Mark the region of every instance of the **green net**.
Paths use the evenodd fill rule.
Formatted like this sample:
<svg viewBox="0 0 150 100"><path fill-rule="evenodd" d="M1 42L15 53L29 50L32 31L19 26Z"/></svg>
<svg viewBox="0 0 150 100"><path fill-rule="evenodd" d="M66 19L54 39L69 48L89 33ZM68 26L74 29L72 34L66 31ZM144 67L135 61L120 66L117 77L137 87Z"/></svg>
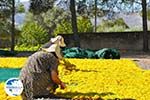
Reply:
<svg viewBox="0 0 150 100"><path fill-rule="evenodd" d="M120 59L120 54L118 50L117 49L109 48L105 48L100 50L99 50L95 52L95 57L97 58L110 59Z"/></svg>
<svg viewBox="0 0 150 100"><path fill-rule="evenodd" d="M5 50L0 50L0 56L14 56L18 53L17 52Z"/></svg>
<svg viewBox="0 0 150 100"><path fill-rule="evenodd" d="M119 50L112 48L104 48L96 51L88 49L84 49L76 47L72 47L74 48L67 48L63 49L63 54L65 58L93 58L100 59L98 58L109 59L120 59L120 54Z"/></svg>
<svg viewBox="0 0 150 100"><path fill-rule="evenodd" d="M0 82L6 81L7 79L15 77L18 77L20 72L20 69L6 68L0 68Z"/></svg>

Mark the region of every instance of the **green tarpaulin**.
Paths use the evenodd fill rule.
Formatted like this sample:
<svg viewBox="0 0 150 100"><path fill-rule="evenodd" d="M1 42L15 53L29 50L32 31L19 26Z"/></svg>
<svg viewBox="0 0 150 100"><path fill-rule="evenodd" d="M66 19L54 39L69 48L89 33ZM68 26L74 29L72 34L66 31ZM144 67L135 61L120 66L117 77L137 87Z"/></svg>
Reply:
<svg viewBox="0 0 150 100"><path fill-rule="evenodd" d="M120 54L118 50L113 48L104 48L96 51L92 50L79 48L78 47L75 47L71 48L67 48L63 49L63 54L65 58L93 58L100 59L98 58L109 59L120 59Z"/></svg>
<svg viewBox="0 0 150 100"><path fill-rule="evenodd" d="M18 77L20 72L20 69L6 68L0 68L0 82L1 82L5 81L10 78Z"/></svg>
<svg viewBox="0 0 150 100"><path fill-rule="evenodd" d="M10 51L6 50L0 50L0 56L14 56L18 53Z"/></svg>
<svg viewBox="0 0 150 100"><path fill-rule="evenodd" d="M118 59L120 58L120 54L118 50L113 48L104 48L96 51L88 49L84 49L77 47L73 47L71 48L66 48L62 49L64 57L67 58L93 58L100 59L98 58L109 59ZM15 52L0 50L0 56L14 56L18 53Z"/></svg>

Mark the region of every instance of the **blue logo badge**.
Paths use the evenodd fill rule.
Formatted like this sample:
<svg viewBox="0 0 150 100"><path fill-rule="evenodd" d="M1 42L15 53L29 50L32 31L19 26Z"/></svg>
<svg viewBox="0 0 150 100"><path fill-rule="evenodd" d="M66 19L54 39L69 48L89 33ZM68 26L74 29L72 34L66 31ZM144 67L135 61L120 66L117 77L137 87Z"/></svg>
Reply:
<svg viewBox="0 0 150 100"><path fill-rule="evenodd" d="M4 86L5 90L5 92L10 96L17 96L21 94L23 90L23 84L19 78L11 78L7 80L5 84L5 88Z"/></svg>

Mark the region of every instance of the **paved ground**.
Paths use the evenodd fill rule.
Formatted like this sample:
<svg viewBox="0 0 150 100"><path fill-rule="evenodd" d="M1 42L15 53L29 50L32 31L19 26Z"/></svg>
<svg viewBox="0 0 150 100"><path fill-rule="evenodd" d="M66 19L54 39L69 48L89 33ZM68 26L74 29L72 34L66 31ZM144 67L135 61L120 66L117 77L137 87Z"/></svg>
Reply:
<svg viewBox="0 0 150 100"><path fill-rule="evenodd" d="M135 62L142 68L148 70L150 70L150 59L140 59L136 61Z"/></svg>
<svg viewBox="0 0 150 100"><path fill-rule="evenodd" d="M135 64L136 63L143 69L150 70L150 50L149 52L135 51L123 51L125 52L121 52L121 58L131 58L134 62L135 60Z"/></svg>

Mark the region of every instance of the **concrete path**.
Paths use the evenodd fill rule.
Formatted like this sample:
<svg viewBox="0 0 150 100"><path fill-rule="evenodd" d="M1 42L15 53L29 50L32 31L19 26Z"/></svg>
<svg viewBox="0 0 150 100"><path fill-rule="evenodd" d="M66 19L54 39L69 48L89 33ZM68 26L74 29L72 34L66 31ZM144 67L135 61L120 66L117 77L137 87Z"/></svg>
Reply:
<svg viewBox="0 0 150 100"><path fill-rule="evenodd" d="M150 52L145 52L147 53L140 51L130 51L126 52L121 52L121 58L129 58L133 60L133 62L134 60L136 64L137 63L141 68L146 70L150 70Z"/></svg>

